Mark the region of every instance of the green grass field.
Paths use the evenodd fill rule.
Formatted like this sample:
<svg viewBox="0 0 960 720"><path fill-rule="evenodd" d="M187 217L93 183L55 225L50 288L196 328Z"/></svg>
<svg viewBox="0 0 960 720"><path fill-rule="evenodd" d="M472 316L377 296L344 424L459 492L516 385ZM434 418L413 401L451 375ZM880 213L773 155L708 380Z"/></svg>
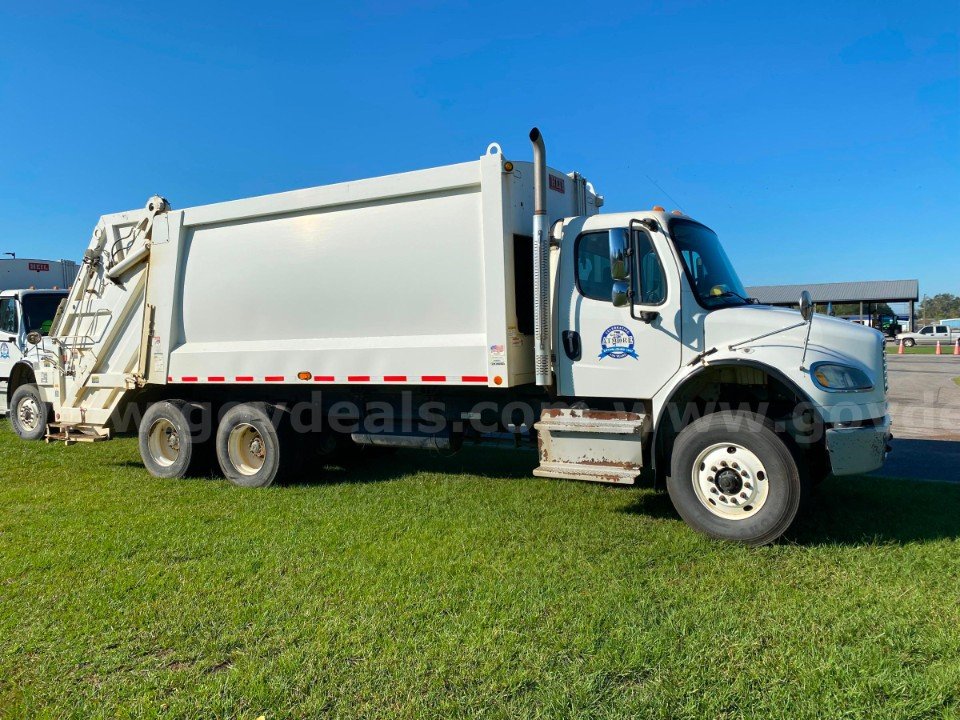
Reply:
<svg viewBox="0 0 960 720"><path fill-rule="evenodd" d="M0 445L0 717L123 717L608 718L943 718L960 716L960 485L859 478L827 481L818 491L809 514L785 543L756 550L705 540L677 519L666 496L644 488L620 488L531 478L532 454L473 449L448 460L425 454L401 454L384 461L363 460L350 470L328 468L297 484L245 492L218 480L163 481L145 474L132 439L69 447L21 443L4 427Z"/></svg>
<svg viewBox="0 0 960 720"><path fill-rule="evenodd" d="M936 351L936 346L914 346L914 347L904 347L904 354L912 354L935 355ZM887 354L898 354L899 345L895 343L887 343L885 346ZM952 356L953 352L953 345L944 345L941 349L942 354Z"/></svg>

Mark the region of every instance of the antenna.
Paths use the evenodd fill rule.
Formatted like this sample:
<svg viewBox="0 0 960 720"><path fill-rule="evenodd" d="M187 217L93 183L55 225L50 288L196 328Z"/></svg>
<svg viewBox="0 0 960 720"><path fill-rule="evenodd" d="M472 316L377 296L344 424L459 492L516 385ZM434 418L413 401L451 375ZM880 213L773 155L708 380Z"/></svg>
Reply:
<svg viewBox="0 0 960 720"><path fill-rule="evenodd" d="M645 175L645 177L670 199L676 206L679 210L683 211L682 205L677 201L649 175Z"/></svg>

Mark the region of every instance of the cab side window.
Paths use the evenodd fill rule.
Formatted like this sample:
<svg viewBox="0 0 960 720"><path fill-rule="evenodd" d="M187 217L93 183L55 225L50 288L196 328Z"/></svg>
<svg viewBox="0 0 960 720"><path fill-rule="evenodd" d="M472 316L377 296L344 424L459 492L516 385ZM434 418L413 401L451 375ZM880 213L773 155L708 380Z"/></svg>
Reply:
<svg viewBox="0 0 960 720"><path fill-rule="evenodd" d="M611 301L612 281L609 254L609 234L605 231L601 232L584 234L578 238L575 251L576 275L576 283L581 294L592 299L607 301Z"/></svg>
<svg viewBox="0 0 960 720"><path fill-rule="evenodd" d="M666 285L665 276L657 254L653 246L651 238L645 232L635 232L635 246L638 260L639 294L639 303L646 305L660 305L666 300Z"/></svg>
<svg viewBox="0 0 960 720"><path fill-rule="evenodd" d="M925 326L920 330L920 334L927 335L931 335L933 330L932 326Z"/></svg>
<svg viewBox="0 0 960 720"><path fill-rule="evenodd" d="M16 301L12 298L5 298L0 301L0 331L14 335L18 333L18 328L16 308Z"/></svg>

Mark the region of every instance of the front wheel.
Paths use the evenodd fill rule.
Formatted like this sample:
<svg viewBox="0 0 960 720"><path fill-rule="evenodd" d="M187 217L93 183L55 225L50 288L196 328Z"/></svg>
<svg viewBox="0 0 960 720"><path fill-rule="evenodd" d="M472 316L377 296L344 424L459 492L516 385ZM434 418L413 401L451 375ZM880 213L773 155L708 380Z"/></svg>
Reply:
<svg viewBox="0 0 960 720"><path fill-rule="evenodd" d="M667 481L667 489L675 509L691 527L711 537L754 545L768 544L780 537L791 525L801 504L805 485L793 456L786 444L775 434L768 419L752 413L725 411L705 416L693 422L680 433L674 445L671 476Z"/></svg>
<svg viewBox="0 0 960 720"><path fill-rule="evenodd" d="M42 439L46 435L49 411L47 404L43 402L36 384L23 384L12 394L10 410L10 418L13 429L21 439L31 441Z"/></svg>

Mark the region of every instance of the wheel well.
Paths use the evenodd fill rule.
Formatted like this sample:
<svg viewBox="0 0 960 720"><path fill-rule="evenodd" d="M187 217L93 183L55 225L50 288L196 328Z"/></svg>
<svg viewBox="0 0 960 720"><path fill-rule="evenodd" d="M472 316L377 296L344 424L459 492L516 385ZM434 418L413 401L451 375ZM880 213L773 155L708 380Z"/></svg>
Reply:
<svg viewBox="0 0 960 720"><path fill-rule="evenodd" d="M33 368L29 364L21 362L13 366L7 386L7 395L8 405L15 391L22 385L27 384L35 383L36 380Z"/></svg>
<svg viewBox="0 0 960 720"><path fill-rule="evenodd" d="M670 460L674 443L680 432L699 417L724 410L739 410L755 413L773 420L775 431L784 438L797 457L826 458L824 425L820 414L805 395L791 382L772 369L759 365L738 363L711 365L691 375L675 389L661 411L656 427L653 449L658 479L669 475Z"/></svg>

